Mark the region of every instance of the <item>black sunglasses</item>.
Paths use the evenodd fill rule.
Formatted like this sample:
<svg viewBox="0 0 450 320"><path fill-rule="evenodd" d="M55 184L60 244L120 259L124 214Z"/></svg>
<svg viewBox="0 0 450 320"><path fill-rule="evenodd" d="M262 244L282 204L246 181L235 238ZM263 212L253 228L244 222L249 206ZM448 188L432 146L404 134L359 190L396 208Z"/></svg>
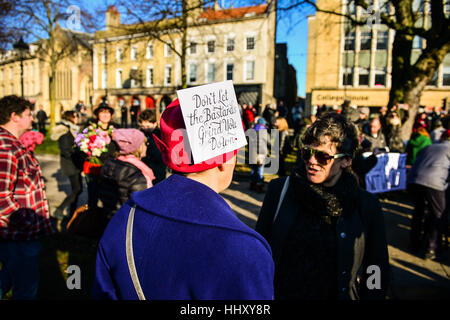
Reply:
<svg viewBox="0 0 450 320"><path fill-rule="evenodd" d="M309 161L312 155L314 155L315 159L322 165L326 165L333 159L337 159L346 156L346 154L345 153L341 153L333 155L329 155L328 153L314 149L307 147L303 147L301 150L301 156L304 161Z"/></svg>

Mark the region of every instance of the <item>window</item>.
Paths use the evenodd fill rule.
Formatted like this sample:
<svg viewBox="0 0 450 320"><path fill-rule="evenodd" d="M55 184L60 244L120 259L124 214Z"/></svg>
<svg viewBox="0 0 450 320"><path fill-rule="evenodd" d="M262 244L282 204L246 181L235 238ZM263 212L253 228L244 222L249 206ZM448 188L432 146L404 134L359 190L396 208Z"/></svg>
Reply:
<svg viewBox="0 0 450 320"><path fill-rule="evenodd" d="M130 59L133 60L137 60L137 54L138 50L137 46L132 46L131 48L131 52Z"/></svg>
<svg viewBox="0 0 450 320"><path fill-rule="evenodd" d="M226 65L226 80L233 80L234 64L233 62L228 62Z"/></svg>
<svg viewBox="0 0 450 320"><path fill-rule="evenodd" d="M386 73L385 69L376 69L375 72L375 86L386 86Z"/></svg>
<svg viewBox="0 0 450 320"><path fill-rule="evenodd" d="M2 69L0 73L0 81L4 81L5 80L4 75L4 69Z"/></svg>
<svg viewBox="0 0 450 320"><path fill-rule="evenodd" d="M136 67L132 67L130 71L131 85L130 83L131 88L136 88L138 83L138 68Z"/></svg>
<svg viewBox="0 0 450 320"><path fill-rule="evenodd" d="M154 53L153 50L153 44L149 43L146 48L146 59L148 59L153 58Z"/></svg>
<svg viewBox="0 0 450 320"><path fill-rule="evenodd" d="M246 61L246 65L245 80L254 80L254 75L255 61Z"/></svg>
<svg viewBox="0 0 450 320"><path fill-rule="evenodd" d="M369 86L369 69L364 68L360 68L359 70L359 74L358 81L359 86Z"/></svg>
<svg viewBox="0 0 450 320"><path fill-rule="evenodd" d="M11 80L13 80L14 76L14 72L13 67L10 67L9 78Z"/></svg>
<svg viewBox="0 0 450 320"><path fill-rule="evenodd" d="M123 70L120 69L116 70L116 88L122 88L122 71Z"/></svg>
<svg viewBox="0 0 450 320"><path fill-rule="evenodd" d="M355 4L353 0L348 0L350 1L346 1L348 2L344 4L345 8L345 10L347 13L352 15L356 13L356 8Z"/></svg>
<svg viewBox="0 0 450 320"><path fill-rule="evenodd" d="M153 86L154 82L154 76L153 67L148 67L147 70L146 77L146 81L147 87L152 86Z"/></svg>
<svg viewBox="0 0 450 320"><path fill-rule="evenodd" d="M438 70L436 70L434 74L430 80L427 84L429 86L437 86L438 78Z"/></svg>
<svg viewBox="0 0 450 320"><path fill-rule="evenodd" d="M102 89L108 88L107 87L107 71L108 70L104 69L102 71Z"/></svg>
<svg viewBox="0 0 450 320"><path fill-rule="evenodd" d="M191 63L189 66L189 77L188 79L189 83L195 83L197 80L197 64L195 63Z"/></svg>
<svg viewBox="0 0 450 320"><path fill-rule="evenodd" d="M229 38L227 39L226 50L227 52L231 52L234 51L235 47L235 39L233 38Z"/></svg>
<svg viewBox="0 0 450 320"><path fill-rule="evenodd" d="M344 50L346 51L350 50L354 50L355 48L355 32L347 32L345 33L344 42Z"/></svg>
<svg viewBox="0 0 450 320"><path fill-rule="evenodd" d="M344 68L343 73L343 77L342 82L344 86L353 86L353 68Z"/></svg>
<svg viewBox="0 0 450 320"><path fill-rule="evenodd" d="M419 36L416 36L413 38L412 49L423 49L423 38Z"/></svg>
<svg viewBox="0 0 450 320"><path fill-rule="evenodd" d="M360 50L370 50L371 48L371 32L361 32L360 37Z"/></svg>
<svg viewBox="0 0 450 320"><path fill-rule="evenodd" d="M166 67L165 65L164 76L164 83L165 85L169 85L172 84L172 74L171 76L172 70L172 66L168 65Z"/></svg>
<svg viewBox="0 0 450 320"><path fill-rule="evenodd" d="M207 65L207 83L213 83L215 80L215 63L211 62L210 61Z"/></svg>
<svg viewBox="0 0 450 320"><path fill-rule="evenodd" d="M123 55L123 49L121 48L117 48L116 51L116 61L118 62L122 61Z"/></svg>
<svg viewBox="0 0 450 320"><path fill-rule="evenodd" d="M164 46L165 50L164 49L165 54L164 52L165 57L170 57L172 54L172 50L170 45L169 44L165 44Z"/></svg>
<svg viewBox="0 0 450 320"><path fill-rule="evenodd" d="M214 53L215 51L215 40L210 40L208 41L207 42L207 52L210 53Z"/></svg>
<svg viewBox="0 0 450 320"><path fill-rule="evenodd" d="M255 37L253 36L249 36L247 37L246 38L246 50L254 50L255 48Z"/></svg>
<svg viewBox="0 0 450 320"><path fill-rule="evenodd" d="M197 52L197 43L195 42L190 42L190 47L189 45L190 53L191 54L196 54Z"/></svg>
<svg viewBox="0 0 450 320"><path fill-rule="evenodd" d="M381 31L377 33L377 50L386 50L388 46L388 31Z"/></svg>
<svg viewBox="0 0 450 320"><path fill-rule="evenodd" d="M413 12L415 12L419 11L423 13L424 11L425 5L425 1L423 0L413 0L412 9L413 7Z"/></svg>
<svg viewBox="0 0 450 320"><path fill-rule="evenodd" d="M443 66L443 86L450 86L450 66Z"/></svg>

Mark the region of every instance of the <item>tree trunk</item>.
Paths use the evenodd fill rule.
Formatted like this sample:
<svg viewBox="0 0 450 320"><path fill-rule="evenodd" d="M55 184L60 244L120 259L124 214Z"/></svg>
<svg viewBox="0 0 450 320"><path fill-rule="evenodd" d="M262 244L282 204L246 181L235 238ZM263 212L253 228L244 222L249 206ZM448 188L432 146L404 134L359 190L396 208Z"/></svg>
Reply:
<svg viewBox="0 0 450 320"><path fill-rule="evenodd" d="M445 44L438 40L431 40L427 41L427 48L423 50L417 61L411 67L410 63L412 38L410 41L406 35L396 34L392 55L393 66L392 71L392 83L388 106L388 110L399 103L405 103L409 105L409 118L402 126L402 139L409 140L416 115L420 104L420 98L426 86L432 78L445 56L450 50L450 43Z"/></svg>

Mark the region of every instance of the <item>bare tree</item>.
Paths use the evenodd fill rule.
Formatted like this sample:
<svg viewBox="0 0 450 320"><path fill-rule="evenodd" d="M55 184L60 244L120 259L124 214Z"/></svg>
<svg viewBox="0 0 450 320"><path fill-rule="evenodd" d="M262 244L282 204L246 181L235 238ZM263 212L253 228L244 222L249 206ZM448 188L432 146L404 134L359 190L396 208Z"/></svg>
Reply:
<svg viewBox="0 0 450 320"><path fill-rule="evenodd" d="M348 0L348 5L359 6L369 13L359 18L354 15L343 12L340 7L335 10L324 10L319 1L303 0L279 0L278 8L279 12L291 12L307 6L312 6L318 12L342 16L353 25L364 25L371 19L377 18L379 23L386 25L390 29L395 30L392 53L392 82L389 95L388 110L400 103L408 103L410 115L408 120L402 125L402 135L404 139L409 139L416 114L419 108L421 96L426 86L432 79L439 66L450 51L450 20L449 13L445 11L445 6L450 6L450 0L394 0L378 1L383 4L376 9L370 0ZM426 40L426 46L422 51L418 59L412 62L413 39L417 36ZM430 24L426 25L420 22L426 12L429 12Z"/></svg>
<svg viewBox="0 0 450 320"><path fill-rule="evenodd" d="M14 18L9 20L7 31L25 35L28 40L38 47L36 51L39 55L39 59L49 65L49 89L50 111L50 125L54 126L55 122L56 108L56 84L55 80L59 61L71 56L81 48L90 50L89 37L86 33L80 32L83 30L91 30L95 27L94 20L87 10L83 10L77 6L72 5L70 1L62 0L23 0L14 2L9 14ZM66 23L66 29L60 26L61 21ZM74 31L67 28L72 27L79 29Z"/></svg>

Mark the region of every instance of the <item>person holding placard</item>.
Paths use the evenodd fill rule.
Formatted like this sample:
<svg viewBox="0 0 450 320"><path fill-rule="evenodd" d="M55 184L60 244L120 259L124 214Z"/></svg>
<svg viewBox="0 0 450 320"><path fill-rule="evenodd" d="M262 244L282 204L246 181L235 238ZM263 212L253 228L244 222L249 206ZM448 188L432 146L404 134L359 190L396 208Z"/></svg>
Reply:
<svg viewBox="0 0 450 320"><path fill-rule="evenodd" d="M112 218L99 244L93 293L95 299L152 299L156 300L203 299L213 300L230 299L273 299L273 278L274 268L270 248L264 238L240 221L219 193L226 189L231 182L239 147L200 162L193 162L189 154L195 141L184 136L187 125L178 98L168 106L160 120L161 138L155 137L155 142L162 153L165 164L172 170L173 174L150 189L134 193L131 198ZM210 102L218 109L217 100L212 99L197 108L202 112ZM230 112L240 117L236 103ZM225 114L218 112L216 116L220 118ZM207 119L202 119L203 126ZM239 128L243 132L242 123ZM202 147L209 148L209 144Z"/></svg>
<svg viewBox="0 0 450 320"><path fill-rule="evenodd" d="M350 170L353 159L359 147L357 127L344 117L334 112L329 112L320 117L307 130L302 140L303 146L301 153L302 161L290 176L275 179L270 182L256 226L256 231L265 237L271 246L275 265L275 277L274 281L275 299L300 300L331 300L384 299L388 288L389 280L389 263L384 224L381 206L377 198L359 187L357 180Z"/></svg>

